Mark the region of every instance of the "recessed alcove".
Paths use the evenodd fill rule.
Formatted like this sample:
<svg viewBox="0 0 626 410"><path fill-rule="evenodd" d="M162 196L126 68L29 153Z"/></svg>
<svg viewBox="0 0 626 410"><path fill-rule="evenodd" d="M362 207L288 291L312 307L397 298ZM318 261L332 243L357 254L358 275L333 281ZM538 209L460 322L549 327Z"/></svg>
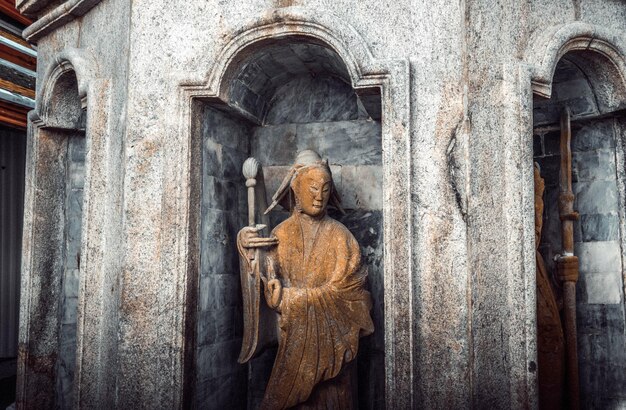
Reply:
<svg viewBox="0 0 626 410"><path fill-rule="evenodd" d="M237 231L247 224L247 195L241 165L250 156L257 158L263 167L268 200L273 195L300 150L311 149L328 159L346 214L331 209L331 215L347 226L359 243L369 275L368 286L375 304L371 312L376 330L373 335L361 339L358 358L359 408L383 408L385 401L384 373L382 163L380 89L355 90L344 62L331 48L314 39L296 37L256 44L242 51L228 72L221 99L207 100L195 99L193 103L193 132L201 137L202 151L200 214L200 271L198 277L195 367L196 382L194 405L200 408L258 408L274 361L275 349L269 349L245 366L237 363L242 337L243 318L238 256L235 242ZM270 224L273 228L288 215L286 211L278 209L271 214Z"/></svg>
<svg viewBox="0 0 626 410"><path fill-rule="evenodd" d="M78 91L77 79L74 71L70 70L63 73L56 82L46 114L46 125L40 133L40 138L55 138L64 151L60 172L64 173L63 230L63 265L58 305L59 313L59 349L56 387L59 408L72 408L74 393L74 378L76 366L77 332L77 314L80 274L82 215L83 205L83 191L85 176L85 131L86 111L82 107Z"/></svg>
<svg viewBox="0 0 626 410"><path fill-rule="evenodd" d="M551 99L534 96L534 159L539 165L546 184L544 218L540 250L550 275L556 275L554 256L561 253L561 224L558 207L560 156L560 128L559 121L562 109L567 106L571 112L572 142L572 179L575 198L574 208L581 214L574 226L575 255L579 256L580 276L577 285L577 333L581 408L609 408L624 399L623 370L626 365L624 306L624 276L623 257L625 248L623 203L625 178L623 144L626 133L626 92L623 79L616 67L607 57L592 51L570 51L559 60L553 76Z"/></svg>
<svg viewBox="0 0 626 410"><path fill-rule="evenodd" d="M26 403L44 400L52 407L69 408L74 405L75 381L77 354L77 321L81 274L81 245L86 154L88 146L85 136L86 113L84 101L80 97L77 76L72 66L66 62L61 62L50 70L41 91L41 102L31 117L32 122L28 145L30 160L27 175L26 203L30 204L25 211L25 232L30 235L23 256L23 275L26 281L38 284L34 290L27 287L22 292L22 312L31 323L25 335L28 351L20 353L20 360L28 359L23 365L37 367L22 383L21 391L34 391L33 397L20 397ZM30 332L35 326L38 332L35 338Z"/></svg>

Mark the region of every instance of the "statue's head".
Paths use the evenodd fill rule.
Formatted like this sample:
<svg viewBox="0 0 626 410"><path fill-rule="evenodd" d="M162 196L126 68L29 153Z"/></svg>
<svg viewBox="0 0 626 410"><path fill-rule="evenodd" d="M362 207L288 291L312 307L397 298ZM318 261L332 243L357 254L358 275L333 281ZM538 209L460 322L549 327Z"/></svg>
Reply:
<svg viewBox="0 0 626 410"><path fill-rule="evenodd" d="M294 193L296 202L296 210L311 216L316 217L325 213L327 205L332 193L333 184L331 175L327 167L321 166L311 166L305 167L298 172L291 183L291 187Z"/></svg>
<svg viewBox="0 0 626 410"><path fill-rule="evenodd" d="M539 245L541 237L541 233L543 224L543 213L544 207L543 196L545 189L545 183L543 179L540 174L540 167L536 162L534 165L534 181L535 215L535 245L537 249Z"/></svg>
<svg viewBox="0 0 626 410"><path fill-rule="evenodd" d="M342 213L339 195L333 184L332 174L327 160L323 160L314 150L304 150L297 155L294 164L284 179L273 198L273 202L264 213L269 213L279 202L285 209L298 211L314 217L325 214L329 202Z"/></svg>

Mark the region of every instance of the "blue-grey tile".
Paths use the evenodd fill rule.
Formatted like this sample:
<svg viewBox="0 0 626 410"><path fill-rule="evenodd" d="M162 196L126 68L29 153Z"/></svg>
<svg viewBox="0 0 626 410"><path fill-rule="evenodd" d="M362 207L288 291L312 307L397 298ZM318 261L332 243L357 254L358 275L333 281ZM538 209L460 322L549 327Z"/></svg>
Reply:
<svg viewBox="0 0 626 410"><path fill-rule="evenodd" d="M582 237L582 241L586 242L607 241L619 240L619 217L615 214L583 214L581 217Z"/></svg>

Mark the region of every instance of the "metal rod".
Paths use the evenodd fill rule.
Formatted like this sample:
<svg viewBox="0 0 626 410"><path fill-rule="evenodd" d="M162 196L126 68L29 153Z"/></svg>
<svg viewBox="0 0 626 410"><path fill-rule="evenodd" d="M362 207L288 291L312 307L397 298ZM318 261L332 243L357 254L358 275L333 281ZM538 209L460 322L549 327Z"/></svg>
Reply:
<svg viewBox="0 0 626 410"><path fill-rule="evenodd" d="M574 223L578 218L578 214L573 208L575 198L572 189L572 177L571 130L570 111L566 106L561 115L561 132L560 145L561 163L559 183L560 187L559 200L559 214L562 226L562 255L558 257L559 275L563 283L564 313L564 326L567 360L567 375L568 409L579 409L579 385L576 324L576 284L578 277L578 259L574 254Z"/></svg>

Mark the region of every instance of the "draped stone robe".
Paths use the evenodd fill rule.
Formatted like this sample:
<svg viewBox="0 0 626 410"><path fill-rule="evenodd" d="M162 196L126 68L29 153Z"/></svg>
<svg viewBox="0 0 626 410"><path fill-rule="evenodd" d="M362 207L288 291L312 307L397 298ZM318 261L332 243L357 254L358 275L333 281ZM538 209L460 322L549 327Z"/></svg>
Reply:
<svg viewBox="0 0 626 410"><path fill-rule="evenodd" d="M544 409L562 409L564 404L565 366L565 340L555 293L552 287L544 261L541 255L537 250L536 254L537 326L538 385L539 389L539 408Z"/></svg>
<svg viewBox="0 0 626 410"><path fill-rule="evenodd" d="M283 285L282 298L279 307L279 348L261 408L266 409L302 408L337 409L348 409L353 407L352 391L356 386L346 367L357 355L359 337L372 333L374 329L369 312L371 308L371 296L364 288L366 276L361 267L361 256L358 243L345 226L327 216L315 220L296 211L289 218L274 229L273 233L279 240L279 244L271 254L277 269L277 275Z"/></svg>

